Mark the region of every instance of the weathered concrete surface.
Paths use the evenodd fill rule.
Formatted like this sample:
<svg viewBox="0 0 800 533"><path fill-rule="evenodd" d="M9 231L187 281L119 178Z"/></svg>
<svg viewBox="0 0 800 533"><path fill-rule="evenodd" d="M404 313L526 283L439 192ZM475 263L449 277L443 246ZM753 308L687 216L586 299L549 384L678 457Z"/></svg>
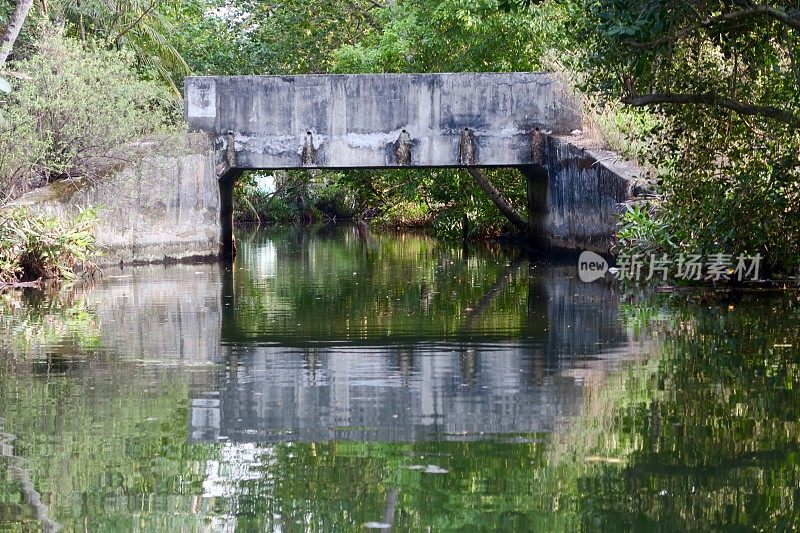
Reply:
<svg viewBox="0 0 800 533"><path fill-rule="evenodd" d="M142 143L140 152L149 154L117 174L92 183L82 178L57 182L24 195L10 205L25 205L61 216L75 215L79 209L91 206L99 208L96 236L103 252L99 265L143 263L218 257L220 248L219 188L215 174L212 146L207 135L195 133L180 139L171 139L169 146L152 146Z"/></svg>
<svg viewBox="0 0 800 533"><path fill-rule="evenodd" d="M570 250L587 249L604 253L611 253L611 238L615 233L620 204L634 196L634 187L640 183L641 169L630 162L621 159L613 152L590 148L588 143L577 137L550 136L545 140L544 163L548 177L543 226L548 246Z"/></svg>
<svg viewBox="0 0 800 533"><path fill-rule="evenodd" d="M562 83L552 75L540 73L461 73L457 74L406 74L214 77L188 77L185 82L186 116L190 130L210 132L215 136L219 152L225 158L229 132L233 132L236 161L227 161L230 167L279 169L300 167L319 168L347 168L409 166L434 167L460 166L459 141L465 128L472 130L475 141L475 164L481 166L511 166L525 164L531 160L531 136L537 128L557 134L566 134L582 126L579 106Z"/></svg>

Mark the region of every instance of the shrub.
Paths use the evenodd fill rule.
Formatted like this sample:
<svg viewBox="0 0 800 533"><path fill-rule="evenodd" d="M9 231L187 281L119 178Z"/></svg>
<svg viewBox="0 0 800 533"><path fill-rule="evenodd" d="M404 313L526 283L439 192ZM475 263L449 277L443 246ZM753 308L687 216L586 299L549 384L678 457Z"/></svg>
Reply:
<svg viewBox="0 0 800 533"><path fill-rule="evenodd" d="M234 201L235 224L246 226L278 222L296 222L301 220L300 208L283 194L279 194L273 198L273 194L251 186L246 186L238 189Z"/></svg>
<svg viewBox="0 0 800 533"><path fill-rule="evenodd" d="M664 253L674 253L676 248L671 235L671 229L656 205L639 204L633 203L626 205L624 212L620 215L620 221L617 233L617 241L619 249L628 254L637 254L646 255Z"/></svg>
<svg viewBox="0 0 800 533"><path fill-rule="evenodd" d="M312 189L312 200L314 208L317 210L325 217L336 220L344 220L354 218L357 214L353 195L339 182L334 179L324 183L317 187Z"/></svg>
<svg viewBox="0 0 800 533"><path fill-rule="evenodd" d="M800 42L776 38L791 30L792 20L749 13L750 2L680 2L680 8L648 0L570 0L565 30L568 63L581 73L581 88L598 96L646 107L658 123L641 128L652 132L650 138L641 137L647 162L660 175L661 208L654 214L658 224L665 226L678 252L691 253L761 254L771 273L795 273L800 271L800 133L800 88L795 58L800 55ZM782 3L766 2L761 5L778 10Z"/></svg>
<svg viewBox="0 0 800 533"><path fill-rule="evenodd" d="M4 212L0 224L0 284L41 279L74 279L78 268L92 265L91 261L97 254L97 248L92 230L97 218L95 209L85 209L75 217L58 217L41 213L26 207L16 207Z"/></svg>
<svg viewBox="0 0 800 533"><path fill-rule="evenodd" d="M153 82L138 80L132 68L132 56L124 52L100 50L48 30L35 42L32 56L14 63L13 69L23 75L5 101L5 119L0 127L0 192L13 198L35 187L63 178L74 177L98 178L126 163L127 146L130 142L165 130L174 119L177 105L165 88Z"/></svg>
<svg viewBox="0 0 800 533"><path fill-rule="evenodd" d="M432 217L430 210L424 203L416 201L396 201L383 207L382 212L374 219L373 223L379 227L398 228L423 228L430 225Z"/></svg>
<svg viewBox="0 0 800 533"><path fill-rule="evenodd" d="M678 141L666 140L652 148L653 159L661 164L661 175L657 189L662 194L657 202L647 207L630 207L624 213L618 233L619 250L630 254L655 252L712 254L716 253L762 255L768 271L774 274L796 274L800 269L800 167L797 156L800 138L797 133L778 132L770 130L777 140L765 140L752 133L732 127L722 134L715 134L713 117L708 117L708 124L685 131ZM729 144L714 151L701 144L715 135L728 135ZM742 120L732 119L731 124L735 126Z"/></svg>

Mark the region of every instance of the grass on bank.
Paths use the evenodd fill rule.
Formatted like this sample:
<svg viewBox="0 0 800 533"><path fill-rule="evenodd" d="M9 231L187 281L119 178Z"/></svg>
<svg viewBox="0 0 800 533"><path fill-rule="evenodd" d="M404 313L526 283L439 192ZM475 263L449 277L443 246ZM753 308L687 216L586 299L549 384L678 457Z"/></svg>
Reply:
<svg viewBox="0 0 800 533"><path fill-rule="evenodd" d="M96 209L88 208L71 218L63 218L38 212L28 207L14 207L5 209L0 220L0 285L27 282L43 279L74 279L80 269L94 270L93 260L99 252L93 230L97 217Z"/></svg>

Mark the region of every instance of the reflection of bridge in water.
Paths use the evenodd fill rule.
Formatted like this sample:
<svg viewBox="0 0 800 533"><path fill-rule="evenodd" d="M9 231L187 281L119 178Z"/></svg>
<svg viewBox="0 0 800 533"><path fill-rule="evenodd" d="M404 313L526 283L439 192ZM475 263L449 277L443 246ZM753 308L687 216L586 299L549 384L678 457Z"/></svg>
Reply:
<svg viewBox="0 0 800 533"><path fill-rule="evenodd" d="M580 414L583 401L582 384L570 376L548 369L536 347L498 345L491 348L463 346L443 355L439 346L435 355L425 349L395 348L380 351L327 348L318 350L290 351L275 347L249 348L236 355L237 370L229 373L213 396L192 399L192 437L201 440L226 437L236 441L324 441L337 439L395 441L486 438L484 434L553 432L561 419Z"/></svg>
<svg viewBox="0 0 800 533"><path fill-rule="evenodd" d="M586 387L637 350L629 349L632 340L618 316L618 296L612 284L579 282L574 267L519 259L489 269L491 261L480 254L463 259L458 249L441 248L419 254L433 262L429 278L415 281L426 265L389 265L379 256L364 259L357 265L369 288L356 287L349 263L338 273L326 272L325 251L338 242L353 257L365 244L353 234L329 236L298 234L244 244L234 269L218 265L177 266L150 277L146 268L118 285L112 278L96 291L98 314L115 328L102 331L104 342L144 358L193 363L189 425L194 440L273 441L312 441L342 439L386 441L486 438L487 434L515 435L553 431L583 410ZM351 288L372 309L377 294L394 297L406 292L414 296L397 305L396 313L355 334L347 328L346 315L363 312L345 304L331 306L325 295L333 290L335 299ZM424 325L440 314L436 305L472 310L446 326ZM464 276L478 279L480 287L467 294L449 294L450 284L462 284L458 269L474 268ZM420 299L419 292L423 284L445 293ZM315 275L315 283L301 283ZM296 308L307 302L311 310Z"/></svg>

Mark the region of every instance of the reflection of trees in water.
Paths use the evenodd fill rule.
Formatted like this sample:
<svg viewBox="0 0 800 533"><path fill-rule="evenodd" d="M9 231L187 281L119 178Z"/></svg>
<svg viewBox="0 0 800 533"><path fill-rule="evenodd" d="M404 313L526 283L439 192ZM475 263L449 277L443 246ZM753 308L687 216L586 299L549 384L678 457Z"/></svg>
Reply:
<svg viewBox="0 0 800 533"><path fill-rule="evenodd" d="M795 457L800 448L800 434L795 429L800 416L800 372L797 364L800 354L796 341L800 336L800 308L793 299L780 296L765 299L751 295L730 308L728 295L676 296L629 304L623 312L641 328L658 331L661 338L648 361L598 381L587 390L587 415L574 422L569 433L556 437L550 450L551 462L564 472L571 472L577 486L592 484L603 491L573 494L582 521L595 527L649 527L661 524L677 529L699 530L732 527L762 530L784 530L796 524L800 513L797 485L800 469Z"/></svg>
<svg viewBox="0 0 800 533"><path fill-rule="evenodd" d="M477 249L464 257L459 248L423 237L366 235L357 228L332 230L322 234L293 229L272 239L262 234L241 250L241 263L223 274L221 301L226 302L222 327L224 341L238 346L236 364L246 388L220 386L220 427L194 428L198 438L215 438L219 434L252 440L263 434L299 429L303 440L336 437L329 428L343 423L366 426L352 435L369 440L414 439L419 433L548 431L555 418L570 416L580 402L581 384L559 375L575 365L574 356L597 356L597 339L603 339L605 352L626 347L629 337L616 319L616 296L606 285L584 285L575 279L573 266L554 266L544 262L530 263L523 254ZM261 250L274 250L275 275L259 279ZM306 381L298 391L293 385L297 379L292 353L301 354ZM238 425L238 405L252 405L256 417ZM398 415L396 422L387 425L386 417ZM570 307L573 301L582 308L577 312ZM242 428L254 430L246 438Z"/></svg>
<svg viewBox="0 0 800 533"><path fill-rule="evenodd" d="M69 376L59 375L41 376L20 367L12 374L0 374L0 410L4 415L4 431L14 431L13 456L0 464L18 482L17 486L0 485L4 499L17 492L33 507L34 517L46 530L53 531L59 522L67 530L132 530L144 520L174 531L200 527L209 508L206 501L199 513L192 511L192 492L201 491L206 469L197 466L215 457L214 445L189 443L186 419L188 399L187 376L175 373L174 369L152 370L141 376L143 370L124 363L118 367L113 361L96 362L73 370ZM9 447L3 446L3 455L9 456ZM0 527L9 518L0 516Z"/></svg>
<svg viewBox="0 0 800 533"><path fill-rule="evenodd" d="M27 289L0 291L0 351L4 351L10 358L2 358L2 363L19 362L31 359L41 360L45 370L62 370L68 365L72 355L96 347L100 335L98 321L84 298L85 292L91 290L92 284L78 288L74 286L52 286L45 289Z"/></svg>
<svg viewBox="0 0 800 533"><path fill-rule="evenodd" d="M237 265L223 283L223 300L236 302L223 324L223 338L230 342L277 342L301 345L305 342L343 341L357 343L385 343L388 337L406 342L480 338L485 340L524 337L544 340L568 333L585 353L592 353L597 334L580 343L581 328L569 332L548 328L551 319L565 323L583 311L597 329L599 321L613 343L626 340L615 321L616 294L606 285L590 286L576 282L573 265L549 268L549 262L541 262L526 275L521 272L528 261L522 255L497 248L476 248L464 257L460 247L419 236L366 235L357 229L341 229L321 234L302 230L279 232L272 240L269 233L253 239L252 248L268 247L276 253L277 275L269 279L257 278L259 254L244 250ZM589 296L574 305L576 293Z"/></svg>
<svg viewBox="0 0 800 533"><path fill-rule="evenodd" d="M397 530L434 528L557 529L716 529L728 526L766 530L792 527L798 518L800 387L799 304L786 298L662 296L617 307L616 289L599 284L585 286L570 276L567 267L507 263L505 256L477 251L467 257L425 239L408 239L406 247L392 245L373 234L375 249L359 256L359 270L372 289L355 285L348 241L361 247L355 234L328 245L309 236L307 254L301 258L297 241L274 242L279 268L275 276L259 280L242 268L201 278L193 265L180 274L193 281L180 284L149 274L101 287L88 304L81 297L50 308L51 300L5 300L5 328L11 307L43 350L28 352L42 367L21 360L0 369L0 406L7 431L17 436L14 453L25 458L32 484L53 518L69 529L131 529L144 522L163 529L198 529L210 524L235 524L242 528L305 527L352 529L368 521L392 521ZM507 399L534 405L531 399L554 376L573 387L583 416L564 418L559 434L494 435L475 442L365 442L329 441L278 443L250 442L206 443L190 440L191 401L200 393L255 387L266 375L252 370L268 346L219 347L218 335L235 340L240 319L248 329L272 324L276 308L289 319L274 323L295 335L297 313L307 313L317 334L334 335L351 308L375 318L379 327L424 327L429 313L454 314L424 331L473 332L477 338L490 327L521 344L517 357L527 365L513 383L521 388ZM499 385L485 380L503 358L480 343L456 338L446 370L455 393ZM398 342L366 349L370 363L380 362L396 387L413 397L418 374L431 360L432 343ZM284 376L318 388L326 383L329 347L306 343L276 362L294 362ZM126 361L126 352L108 352L108 345L172 362L172 353L206 353L198 360L223 360L221 367L160 367ZM627 340L628 331L656 332L658 343L630 349L633 361L624 368L606 366L605 354ZM237 401L211 394L217 406L227 401L240 428L250 430L248 410L272 405L245 396ZM17 478L0 480L3 497L24 492ZM71 341L63 321L71 318L84 341ZM34 513L21 506L15 510L4 500L3 509L31 520ZM411 467L431 464L449 472L436 476ZM562 396L547 390L541 399L556 403ZM410 404L398 401L387 417ZM170 339L180 334L186 338L180 347ZM137 334L160 331L144 342ZM324 407L331 399L309 397Z"/></svg>
<svg viewBox="0 0 800 533"><path fill-rule="evenodd" d="M267 283L252 277L251 273L259 270L256 266L242 263L235 273L237 312L237 322L230 331L232 338L239 334L246 338L254 332L268 333L274 340L290 341L290 331L296 339L364 339L389 330L400 336L451 334L463 324L466 308L483 294L480 285L488 276L487 285L494 282L493 270L497 268L494 262L462 261L454 248L423 237L404 236L396 238L363 234L354 229L332 236L299 232L273 242L279 258L281 275ZM498 315L491 315L489 321L505 320ZM244 253L243 258L256 258L257 254ZM300 249L307 251L304 257L298 257ZM277 313L275 304L281 305L281 313ZM494 324L486 323L488 330Z"/></svg>
<svg viewBox="0 0 800 533"><path fill-rule="evenodd" d="M26 461L14 454L14 447L13 443L16 439L15 435L3 432L5 420L0 417L0 457L5 458L8 471L14 480L18 483L26 503L33 508L36 518L42 525L45 532L57 532L62 526L50 518L48 507L42 501L41 496L34 485L29 471L26 466Z"/></svg>

